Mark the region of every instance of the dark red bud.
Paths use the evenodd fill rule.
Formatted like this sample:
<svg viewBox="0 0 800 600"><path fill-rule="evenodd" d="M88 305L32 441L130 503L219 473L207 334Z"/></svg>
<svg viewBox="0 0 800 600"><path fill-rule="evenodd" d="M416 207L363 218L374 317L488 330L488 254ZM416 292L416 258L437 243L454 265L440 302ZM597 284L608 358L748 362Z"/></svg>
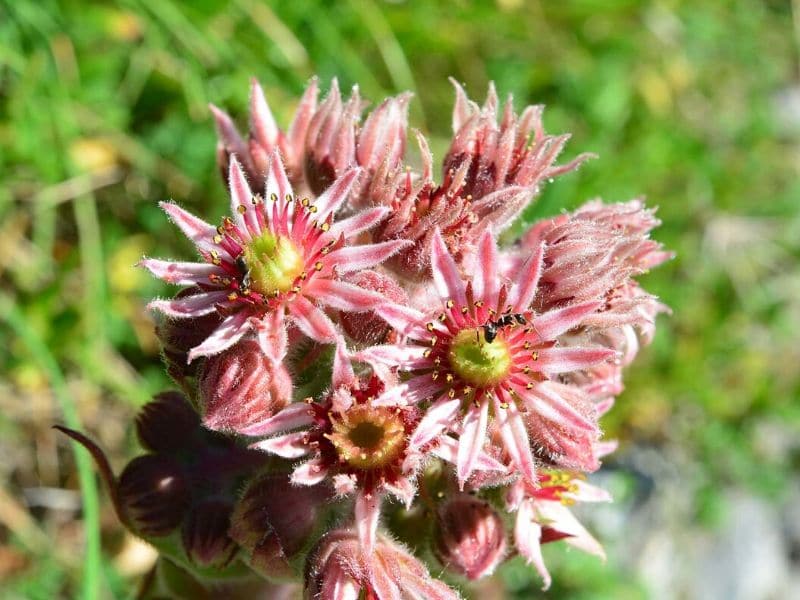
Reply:
<svg viewBox="0 0 800 600"><path fill-rule="evenodd" d="M157 395L138 412L135 424L138 438L143 447L151 451L172 454L193 446L200 427L200 420L197 413L182 393L174 391L167 391Z"/></svg>
<svg viewBox="0 0 800 600"><path fill-rule="evenodd" d="M185 475L179 465L169 457L151 454L137 457L126 466L118 481L118 492L120 508L133 531L143 537L159 537L167 535L176 529L182 520L190 502L190 493Z"/></svg>
<svg viewBox="0 0 800 600"><path fill-rule="evenodd" d="M191 509L182 528L182 540L187 557L197 566L221 568L230 563L238 548L235 542L228 534L233 505L228 501L213 499L201 503Z"/></svg>

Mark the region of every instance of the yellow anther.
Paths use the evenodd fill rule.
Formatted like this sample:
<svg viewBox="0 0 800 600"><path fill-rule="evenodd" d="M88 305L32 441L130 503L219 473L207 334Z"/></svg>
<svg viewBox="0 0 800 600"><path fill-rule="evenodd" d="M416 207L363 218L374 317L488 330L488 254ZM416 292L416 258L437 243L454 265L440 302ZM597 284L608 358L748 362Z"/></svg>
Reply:
<svg viewBox="0 0 800 600"><path fill-rule="evenodd" d="M241 203L237 208L237 212L240 214L245 214L247 208L245 205L241 205Z"/></svg>
<svg viewBox="0 0 800 600"><path fill-rule="evenodd" d="M314 266L314 267L316 271L320 271L322 270L324 265L323 264L321 261L317 261Z"/></svg>

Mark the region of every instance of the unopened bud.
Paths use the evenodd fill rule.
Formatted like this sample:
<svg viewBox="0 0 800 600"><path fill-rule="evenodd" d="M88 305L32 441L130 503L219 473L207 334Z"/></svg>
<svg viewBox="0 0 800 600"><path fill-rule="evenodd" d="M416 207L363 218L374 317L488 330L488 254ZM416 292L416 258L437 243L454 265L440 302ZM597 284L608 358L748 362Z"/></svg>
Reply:
<svg viewBox="0 0 800 600"><path fill-rule="evenodd" d="M220 431L239 431L252 424L269 418L286 406L291 399L292 383L290 375L283 365L266 356L256 341L244 340L222 353L207 359L199 375L199 393L204 425L210 429Z"/></svg>
<svg viewBox="0 0 800 600"><path fill-rule="evenodd" d="M330 499L330 489L323 485L309 486L296 486L291 483L287 473L270 473L254 479L245 490L235 507L231 521L230 535L242 548L248 557L250 566L267 577L284 577L292 575L290 562L304 547L316 527L320 510Z"/></svg>
<svg viewBox="0 0 800 600"><path fill-rule="evenodd" d="M390 329L386 322L373 312L360 313L342 312L340 322L347 335L357 342L366 344L375 345L383 343ZM365 270L350 276L346 281L363 289L383 294L389 301L405 305L408 301L407 295L401 286L392 277L370 270Z"/></svg>
<svg viewBox="0 0 800 600"><path fill-rule="evenodd" d="M221 500L207 500L192 508L182 528L182 540L187 557L196 565L202 567L224 567L232 560L237 550L237 545L228 534L232 509L231 503Z"/></svg>
<svg viewBox="0 0 800 600"><path fill-rule="evenodd" d="M153 400L145 405L137 414L135 424L138 439L143 447L154 452L162 452L168 454L172 454L193 446L196 437L200 428L200 422L199 417L184 395L175 391L167 391L156 395Z"/></svg>
<svg viewBox="0 0 800 600"><path fill-rule="evenodd" d="M190 502L190 494L185 476L180 466L173 460L165 456L152 454L138 457L131 461L122 472L118 482L118 490L120 509L134 532L146 538L166 536L178 527Z"/></svg>
<svg viewBox="0 0 800 600"><path fill-rule="evenodd" d="M389 538L380 535L372 552L364 552L354 531L341 529L332 531L322 538L316 547L309 555L305 572L305 597L344 600L398 598L424 598L428 600L458 600L458 594L440 581L433 579L424 565L404 548Z"/></svg>
<svg viewBox="0 0 800 600"><path fill-rule="evenodd" d="M503 520L488 503L469 495L460 495L443 504L438 510L433 541L433 549L439 560L445 567L472 580L476 580L491 574L504 558L506 543Z"/></svg>

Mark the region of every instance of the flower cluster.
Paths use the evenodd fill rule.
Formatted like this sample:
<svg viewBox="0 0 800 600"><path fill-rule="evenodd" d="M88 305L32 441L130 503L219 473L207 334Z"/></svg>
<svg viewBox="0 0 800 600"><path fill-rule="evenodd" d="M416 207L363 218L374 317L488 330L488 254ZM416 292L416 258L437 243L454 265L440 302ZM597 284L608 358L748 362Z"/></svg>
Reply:
<svg viewBox="0 0 800 600"><path fill-rule="evenodd" d="M171 202L162 209L198 249L197 263L146 258L140 264L158 278L182 288L174 297L152 301L167 370L185 394L169 393L145 408L138 422L141 441L151 453L133 462L117 480L105 469L122 519L133 531L154 542L169 560L206 578L224 578L235 566L267 578L303 582L307 598L457 598L458 592L432 577L423 560L433 555L453 576L474 580L490 575L505 559L521 554L550 585L540 545L559 540L602 557L602 548L568 510L573 503L611 500L585 480L615 444L603 439L599 420L622 390L623 370L653 337L656 316L668 309L640 287L635 277L671 257L648 234L659 222L640 200L616 204L588 203L576 211L536 223L511 246L498 245L498 236L554 177L577 168L589 155L556 164L568 137L545 134L540 105L515 114L510 97L502 108L493 86L481 107L457 84L452 139L437 183L428 142L417 132L422 164L418 171L406 163L408 93L387 99L362 119L363 103L357 89L344 100L335 81L321 103L316 79L309 86L287 131L277 125L258 83L252 85L249 135L241 136L228 114L212 106L219 136L217 157L230 194L231 214L211 225ZM163 542L177 531L183 545Z"/></svg>

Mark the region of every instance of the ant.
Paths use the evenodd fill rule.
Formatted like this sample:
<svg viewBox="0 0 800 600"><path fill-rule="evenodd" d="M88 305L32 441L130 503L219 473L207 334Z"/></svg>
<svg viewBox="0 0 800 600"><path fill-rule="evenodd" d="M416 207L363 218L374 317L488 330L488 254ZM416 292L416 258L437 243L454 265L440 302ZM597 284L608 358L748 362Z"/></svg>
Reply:
<svg viewBox="0 0 800 600"><path fill-rule="evenodd" d="M249 289L251 284L250 273L250 269L244 256L244 254L240 254L236 259L236 264L239 269L243 272L243 276L241 282L241 287L244 289Z"/></svg>
<svg viewBox="0 0 800 600"><path fill-rule="evenodd" d="M484 334L484 338L487 343L492 343L496 337L499 329L504 327L513 325L516 323L522 325L526 324L528 322L522 314L517 313L515 314L505 314L495 321L490 320L487 324L483 326Z"/></svg>

